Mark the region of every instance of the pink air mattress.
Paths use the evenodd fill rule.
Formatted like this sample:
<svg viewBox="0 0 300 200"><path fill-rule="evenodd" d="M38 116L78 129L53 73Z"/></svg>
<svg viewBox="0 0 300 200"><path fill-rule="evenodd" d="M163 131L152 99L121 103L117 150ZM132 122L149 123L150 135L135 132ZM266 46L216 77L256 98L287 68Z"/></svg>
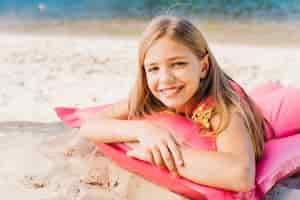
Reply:
<svg viewBox="0 0 300 200"><path fill-rule="evenodd" d="M260 87L250 93L254 100L262 110L268 120L275 129L275 134L267 144L263 159L258 163L256 181L256 187L250 191L245 193L228 191L195 183L182 177L174 177L169 173L167 169L162 169L150 163L129 157L125 154L130 148L126 145L121 143L109 144L97 144L100 151L115 162L120 166L170 190L183 195L191 199L202 199L225 200L243 199L256 200L261 199L266 192L279 180L297 172L300 170L300 151L296 150L300 143L300 135L294 135L299 132L300 118L300 106L295 105L300 99L300 92L296 89L286 88L272 83ZM182 117L171 114L158 114L143 120L156 120L165 128L169 129L187 145L192 148L212 151L216 151L216 145L214 140L206 137L201 137L198 133L196 125ZM89 117L93 116L95 113L100 112L109 105L81 109L57 107L55 110L60 119L73 128L79 128L85 121ZM299 110L297 114L291 111ZM289 95L297 100L289 98ZM280 151L281 145L284 150ZM290 105L293 110L289 110ZM289 146L291 150L288 151Z"/></svg>

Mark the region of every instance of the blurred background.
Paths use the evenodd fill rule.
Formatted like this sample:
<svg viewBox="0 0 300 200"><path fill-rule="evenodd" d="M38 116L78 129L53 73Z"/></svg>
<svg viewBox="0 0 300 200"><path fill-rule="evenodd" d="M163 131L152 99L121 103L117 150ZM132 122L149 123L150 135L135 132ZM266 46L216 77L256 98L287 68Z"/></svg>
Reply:
<svg viewBox="0 0 300 200"><path fill-rule="evenodd" d="M126 0L30 0L0 0L0 27L2 31L12 31L34 33L60 33L82 35L86 34L91 35L108 34L110 35L135 36L140 34L149 18L159 15L168 14L182 16L193 19L196 23L201 24L203 30L209 33L211 40L219 42L259 42L272 44L275 40L277 45L290 45L294 46L296 42L300 42L298 31L300 24L300 0ZM253 33L249 34L249 31L261 36L253 39ZM222 37L221 31L226 33L226 38ZM242 38L240 34L244 34Z"/></svg>
<svg viewBox="0 0 300 200"><path fill-rule="evenodd" d="M127 97L129 91L135 78L138 44L141 33L152 17L167 14L180 16L190 19L203 33L223 69L244 87L249 90L268 81L277 81L289 85L300 86L299 72L300 62L300 0L126 0L0 0L0 85L5 86L0 88L0 113L6 113L0 116L0 121L15 120L44 121L53 121L58 120L53 111L54 106L89 106L112 102Z"/></svg>
<svg viewBox="0 0 300 200"><path fill-rule="evenodd" d="M211 0L126 0L128 1L120 0L48 0L0 0L0 10L2 16L9 16L13 18L39 20L56 19L60 20L71 19L89 19L94 18L98 19L105 18L133 17L134 18L155 16L155 15L168 13L168 12L181 15L190 15L199 16L207 18L216 18L220 19L229 18L235 18L242 19L255 18L261 20L297 20L300 16L300 0Z"/></svg>

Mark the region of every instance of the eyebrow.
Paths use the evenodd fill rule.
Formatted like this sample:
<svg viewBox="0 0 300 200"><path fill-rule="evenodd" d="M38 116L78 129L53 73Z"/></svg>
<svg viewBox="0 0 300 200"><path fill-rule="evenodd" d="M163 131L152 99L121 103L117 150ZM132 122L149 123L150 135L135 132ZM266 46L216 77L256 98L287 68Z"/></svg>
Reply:
<svg viewBox="0 0 300 200"><path fill-rule="evenodd" d="M174 56L176 57L171 57L167 59L167 61L171 61L179 59L186 59L186 57L180 56ZM155 62L151 62L153 63L148 63L144 65L146 66L152 66L158 64Z"/></svg>

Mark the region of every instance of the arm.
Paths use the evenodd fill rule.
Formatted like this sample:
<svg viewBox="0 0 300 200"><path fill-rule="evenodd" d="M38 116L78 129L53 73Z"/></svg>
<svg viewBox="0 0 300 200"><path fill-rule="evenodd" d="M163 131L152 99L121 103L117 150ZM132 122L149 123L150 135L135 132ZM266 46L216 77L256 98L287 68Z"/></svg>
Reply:
<svg viewBox="0 0 300 200"><path fill-rule="evenodd" d="M89 120L82 125L79 131L79 137L96 142L106 143L123 142L131 142L138 141L138 134L144 131L145 125L143 121L133 121L123 120L104 118L99 118L95 119Z"/></svg>
<svg viewBox="0 0 300 200"><path fill-rule="evenodd" d="M80 137L93 142L109 143L122 142L137 142L140 144L138 146L134 146L132 151L128 151L126 155L134 157L150 162L154 162L158 165L163 165L163 160L166 167L172 172L176 173L176 166L172 159L169 158L174 158L174 160L177 164L179 166L183 165L183 161L180 150L177 145L174 137L172 137L170 133L158 126L153 124L149 121L133 121L112 119L102 118L87 121L81 128L79 132Z"/></svg>
<svg viewBox="0 0 300 200"><path fill-rule="evenodd" d="M210 151L206 151L194 150L187 147L181 146L180 151L184 161L184 166L176 165L177 173L181 176L198 183L210 186L237 191L249 191L254 186L255 172L255 159L254 152L250 137L240 115L236 113L231 113L229 126L216 138L218 152ZM138 150L137 151L133 150L134 154L129 155L143 160L145 156L143 152ZM217 128L218 121L218 117L212 119L212 126ZM175 160L171 156L166 159L160 159L160 161L164 161L163 165L167 165L165 161ZM148 134L152 135L150 131ZM159 163L153 162L157 165ZM171 169L172 172L175 168Z"/></svg>
<svg viewBox="0 0 300 200"><path fill-rule="evenodd" d="M89 118L81 127L79 131L79 137L96 142L106 143L123 142L137 142L138 134L145 130L145 123L141 121L128 121L128 100L126 99L111 105L107 108L93 116L93 118Z"/></svg>
<svg viewBox="0 0 300 200"><path fill-rule="evenodd" d="M75 134L77 135L68 143L66 148L64 152L66 156L73 156L78 154L83 156L84 155L88 153L94 148L91 147L94 147L93 143L86 140L81 140L81 135L84 135L86 131L88 135L92 132L95 136L95 131L92 131L94 127L96 131L100 129L101 129L101 122L103 122L102 125L103 128L104 119L114 119L123 120L128 118L128 102L125 98L125 100L120 101L109 106L105 108L100 112L99 112L92 116L88 115L84 116L84 114L80 114L83 115L80 117L84 117L86 122L84 123L79 131L79 134ZM131 138L127 138L122 135L123 137L118 139L125 139L125 141L129 141L130 139ZM115 140L117 135L118 134L113 134ZM107 128L103 130L107 130L108 126ZM108 132L106 133L110 133L112 132Z"/></svg>
<svg viewBox="0 0 300 200"><path fill-rule="evenodd" d="M216 152L193 150L182 147L181 150L185 164L183 167L178 167L178 171L180 175L199 183L211 186L238 191L248 191L253 188L255 177L255 159L254 152L249 133L248 132L240 115L236 113L231 113L230 122L228 126L217 138L217 145L218 151ZM218 119L214 118L212 121L213 125L217 123Z"/></svg>
<svg viewBox="0 0 300 200"><path fill-rule="evenodd" d="M181 152L184 162L184 166L176 165L178 173L182 176L201 184L237 191L246 191L250 190L254 183L255 173L255 161L254 152L248 132L240 115L236 113L231 113L229 126L217 137L217 142L218 152L198 151L181 147ZM89 121L81 128L80 133L82 137L93 141L110 143L111 142L121 142L140 141L141 137L146 135L149 137L143 140L147 143L144 147L158 151L157 145L152 146L159 140L148 141L154 137L158 138L159 133L163 134L161 129L156 129L148 123L140 121L133 121L110 119L103 119L91 120ZM212 119L212 125L218 124L218 118L216 117ZM166 153L164 161L170 159ZM169 165L168 169L174 169L174 167ZM136 154L132 156L139 158Z"/></svg>

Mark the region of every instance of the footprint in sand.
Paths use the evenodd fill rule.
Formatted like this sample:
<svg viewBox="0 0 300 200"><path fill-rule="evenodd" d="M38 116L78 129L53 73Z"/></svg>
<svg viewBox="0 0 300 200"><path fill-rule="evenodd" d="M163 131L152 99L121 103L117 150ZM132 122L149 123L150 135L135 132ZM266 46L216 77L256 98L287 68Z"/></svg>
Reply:
<svg viewBox="0 0 300 200"><path fill-rule="evenodd" d="M22 181L21 181L24 186L27 187L34 189L38 189L46 187L49 183L47 179L48 178L42 177L40 177L32 175L25 175Z"/></svg>

